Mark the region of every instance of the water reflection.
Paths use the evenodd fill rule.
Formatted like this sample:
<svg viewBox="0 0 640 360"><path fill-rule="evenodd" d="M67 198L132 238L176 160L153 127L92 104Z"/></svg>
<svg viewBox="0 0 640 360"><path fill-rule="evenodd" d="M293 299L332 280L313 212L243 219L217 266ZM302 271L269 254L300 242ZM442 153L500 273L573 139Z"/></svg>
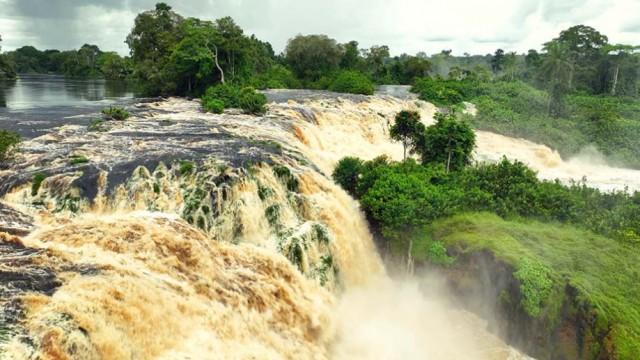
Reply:
<svg viewBox="0 0 640 360"><path fill-rule="evenodd" d="M6 108L7 106L5 91L5 89L9 89L14 86L15 86L16 81L14 80L2 79L0 81L0 108Z"/></svg>
<svg viewBox="0 0 640 360"><path fill-rule="evenodd" d="M92 117L99 116L99 112L102 107L115 103L125 105L131 102L135 94L131 87L122 82L107 81L99 79L72 79L54 75L20 75L17 80L0 82L0 129L8 129L15 131L28 138L40 135L50 128L66 124L84 124L89 122Z"/></svg>
<svg viewBox="0 0 640 360"><path fill-rule="evenodd" d="M11 109L28 109L37 107L58 106L81 106L91 102L129 98L134 97L133 93L125 83L120 83L98 79L70 79L62 76L46 75L22 75L15 81L14 86L3 86L6 106Z"/></svg>

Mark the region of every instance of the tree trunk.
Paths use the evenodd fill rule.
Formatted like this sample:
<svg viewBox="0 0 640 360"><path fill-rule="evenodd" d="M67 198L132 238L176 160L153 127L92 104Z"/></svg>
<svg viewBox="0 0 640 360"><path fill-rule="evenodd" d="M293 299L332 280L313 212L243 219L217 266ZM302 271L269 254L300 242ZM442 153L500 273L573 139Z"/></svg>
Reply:
<svg viewBox="0 0 640 360"><path fill-rule="evenodd" d="M219 66L218 55L218 50L216 46L214 44L214 49L215 51L214 56L215 64L221 75L221 83L223 84L225 83L225 79L224 72L220 65Z"/></svg>
<svg viewBox="0 0 640 360"><path fill-rule="evenodd" d="M406 160L407 144L406 142L403 142L403 150L404 148L403 160Z"/></svg>
<svg viewBox="0 0 640 360"><path fill-rule="evenodd" d="M447 163L447 167L446 170L448 174L450 171L450 167L452 152L450 149L449 151Z"/></svg>
<svg viewBox="0 0 640 360"><path fill-rule="evenodd" d="M619 70L619 65L617 65L615 69L614 76L613 84L611 90L611 95L615 96L618 82Z"/></svg>

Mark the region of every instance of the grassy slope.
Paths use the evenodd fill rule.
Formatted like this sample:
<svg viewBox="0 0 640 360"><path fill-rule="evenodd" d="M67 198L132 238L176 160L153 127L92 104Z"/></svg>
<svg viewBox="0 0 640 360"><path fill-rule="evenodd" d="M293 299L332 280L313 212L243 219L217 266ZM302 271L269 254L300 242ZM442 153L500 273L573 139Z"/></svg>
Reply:
<svg viewBox="0 0 640 360"><path fill-rule="evenodd" d="M531 260L539 262L550 269L556 286L566 282L577 288L598 313L599 326L607 326L614 325L614 345L622 359L633 358L640 353L640 254L638 250L586 231L558 224L550 224L527 221L507 221L491 214L482 213L461 215L436 222L429 229L430 236L414 245L414 255L425 254L428 238L442 242L448 247L455 247L465 252L488 250L494 253L497 258L519 269L523 263Z"/></svg>

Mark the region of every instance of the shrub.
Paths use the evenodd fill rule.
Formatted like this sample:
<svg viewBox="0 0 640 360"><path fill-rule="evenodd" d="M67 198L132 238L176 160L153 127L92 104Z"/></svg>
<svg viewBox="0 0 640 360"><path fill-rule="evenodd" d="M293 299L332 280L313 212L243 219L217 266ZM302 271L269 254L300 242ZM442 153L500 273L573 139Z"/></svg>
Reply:
<svg viewBox="0 0 640 360"><path fill-rule="evenodd" d="M332 175L333 179L337 183L351 195L355 195L359 175L362 169L363 161L354 157L345 157L339 161Z"/></svg>
<svg viewBox="0 0 640 360"><path fill-rule="evenodd" d="M264 114L266 111L266 106L267 100L265 95L260 93L256 92L254 88L246 87L241 92L238 100L240 107L245 113L256 114Z"/></svg>
<svg viewBox="0 0 640 360"><path fill-rule="evenodd" d="M329 88L332 91L346 93L369 95L372 95L374 91L374 86L370 79L363 74L355 71L342 71L331 84Z"/></svg>
<svg viewBox="0 0 640 360"><path fill-rule="evenodd" d="M254 88L250 87L240 88L237 86L229 84L219 84L208 88L202 100L204 110L214 112L219 111L221 102L224 108L241 108L245 113L256 114L262 114L266 112L266 106L267 100L265 95L257 92Z"/></svg>
<svg viewBox="0 0 640 360"><path fill-rule="evenodd" d="M205 98L207 99L203 99L203 109L207 112L215 113L216 114L220 114L224 112L224 103L222 100L210 98Z"/></svg>
<svg viewBox="0 0 640 360"><path fill-rule="evenodd" d="M20 136L16 133L4 130L0 130L0 162L4 162L8 161L12 154L15 150L21 141Z"/></svg>
<svg viewBox="0 0 640 360"><path fill-rule="evenodd" d="M424 78L416 81L411 90L413 92L418 94L421 99L432 103L439 106L449 106L459 104L465 99L460 92L460 86L457 85L458 81Z"/></svg>
<svg viewBox="0 0 640 360"><path fill-rule="evenodd" d="M222 101L224 108L236 108L240 107L239 101L240 95L240 88L230 84L226 83L224 84L218 84L210 87L206 90L205 94L202 98L204 104L214 99L217 100Z"/></svg>
<svg viewBox="0 0 640 360"><path fill-rule="evenodd" d="M123 121L130 117L130 114L122 107L118 107L110 106L110 107L102 109L102 112L108 120L109 119Z"/></svg>

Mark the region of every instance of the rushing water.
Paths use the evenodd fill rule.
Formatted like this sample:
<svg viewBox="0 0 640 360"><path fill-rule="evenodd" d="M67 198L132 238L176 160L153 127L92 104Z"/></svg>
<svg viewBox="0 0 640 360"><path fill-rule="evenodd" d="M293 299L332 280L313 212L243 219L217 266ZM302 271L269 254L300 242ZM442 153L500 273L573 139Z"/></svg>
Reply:
<svg viewBox="0 0 640 360"><path fill-rule="evenodd" d="M85 124L98 114L101 108L110 104L131 102L134 93L127 84L120 82L107 81L100 79L72 79L56 75L20 75L16 81L0 81L0 128L16 131L26 138L31 138L45 133L51 128L65 124Z"/></svg>

